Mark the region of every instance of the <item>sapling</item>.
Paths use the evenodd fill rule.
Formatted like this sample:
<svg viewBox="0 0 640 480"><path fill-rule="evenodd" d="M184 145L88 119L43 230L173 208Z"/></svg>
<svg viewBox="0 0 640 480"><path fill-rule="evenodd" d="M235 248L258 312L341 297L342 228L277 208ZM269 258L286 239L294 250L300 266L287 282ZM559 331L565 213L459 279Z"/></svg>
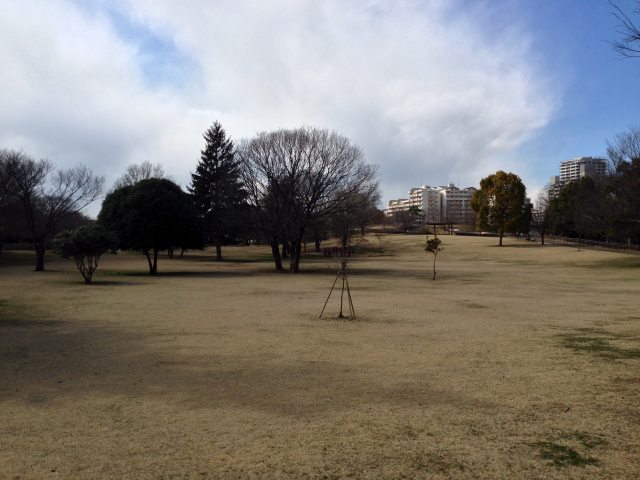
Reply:
<svg viewBox="0 0 640 480"><path fill-rule="evenodd" d="M434 238L430 239L427 237L425 248L426 253L429 254L429 253L433 254L433 276L432 280L435 280L436 276L436 262L437 256L439 252L443 251L443 248L440 246L442 242L436 235Z"/></svg>

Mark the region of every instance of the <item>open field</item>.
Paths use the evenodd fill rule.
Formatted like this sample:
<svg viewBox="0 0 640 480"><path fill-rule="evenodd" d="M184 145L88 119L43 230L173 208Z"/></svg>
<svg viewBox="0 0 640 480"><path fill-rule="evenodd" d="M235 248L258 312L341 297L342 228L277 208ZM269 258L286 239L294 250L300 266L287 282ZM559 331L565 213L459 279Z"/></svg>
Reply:
<svg viewBox="0 0 640 480"><path fill-rule="evenodd" d="M163 479L272 478L426 478L629 479L640 478L640 256L548 246L507 239L505 248L495 247L496 238L444 237L437 281L431 281L430 260L422 250L424 236L387 236L388 256L354 258L351 281L358 320L317 319L335 274L321 257L304 259L300 275L274 274L265 248L225 248L228 263L214 263L209 253L192 253L184 259L159 260L159 277L145 275L145 258L126 254L106 258L92 286L85 286L71 263L49 257L49 272L32 273L31 255L9 252L0 256L0 478L40 479L142 478ZM338 308L333 302L328 308L334 316Z"/></svg>

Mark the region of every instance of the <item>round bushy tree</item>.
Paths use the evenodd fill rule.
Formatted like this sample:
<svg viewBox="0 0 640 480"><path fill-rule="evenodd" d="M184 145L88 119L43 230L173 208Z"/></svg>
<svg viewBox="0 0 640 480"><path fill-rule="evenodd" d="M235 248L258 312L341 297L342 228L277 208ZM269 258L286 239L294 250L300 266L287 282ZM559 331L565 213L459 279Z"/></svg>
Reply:
<svg viewBox="0 0 640 480"><path fill-rule="evenodd" d="M530 211L525 203L526 195L526 189L519 176L515 174L499 171L482 179L480 183L480 189L475 192L471 201L471 206L477 214L478 227L482 229L489 229L499 233L499 245L502 247L504 232L529 231Z"/></svg>
<svg viewBox="0 0 640 480"><path fill-rule="evenodd" d="M63 257L73 261L81 274L86 284L91 284L93 275L97 268L102 255L110 251L114 251L118 243L117 237L111 232L99 225L92 223L73 230L64 231L57 235L53 243L55 253Z"/></svg>
<svg viewBox="0 0 640 480"><path fill-rule="evenodd" d="M149 271L152 275L157 274L157 260L159 251L177 247L186 248L200 248L201 236L198 231L198 221L189 196L175 183L166 179L153 178L140 181L132 186L126 186L115 190L106 197L98 218L99 223L116 233L120 239L119 248L142 251L148 259Z"/></svg>

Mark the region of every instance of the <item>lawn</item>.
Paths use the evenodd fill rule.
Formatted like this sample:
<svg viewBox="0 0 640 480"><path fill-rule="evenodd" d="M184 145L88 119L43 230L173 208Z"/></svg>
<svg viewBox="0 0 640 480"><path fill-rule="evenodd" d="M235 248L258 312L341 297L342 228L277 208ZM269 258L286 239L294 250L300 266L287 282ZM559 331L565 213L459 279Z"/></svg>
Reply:
<svg viewBox="0 0 640 480"><path fill-rule="evenodd" d="M106 256L92 286L85 286L71 263L48 256L48 272L34 273L27 253L5 252L0 258L0 478L41 479L144 478L155 479L284 478L375 478L634 479L640 477L640 256L536 244L507 238L505 248L496 248L497 239L444 236L437 281L431 281L431 259L423 252L424 236L386 236L386 256L358 255L352 260L350 282L358 320L336 320L338 306L333 298L327 309L330 318L317 318L336 273L325 259L310 254L298 275L273 273L267 250L260 247L225 248L226 262L214 262L212 252L191 252L182 259L160 259L158 277L145 275L146 261L141 255Z"/></svg>

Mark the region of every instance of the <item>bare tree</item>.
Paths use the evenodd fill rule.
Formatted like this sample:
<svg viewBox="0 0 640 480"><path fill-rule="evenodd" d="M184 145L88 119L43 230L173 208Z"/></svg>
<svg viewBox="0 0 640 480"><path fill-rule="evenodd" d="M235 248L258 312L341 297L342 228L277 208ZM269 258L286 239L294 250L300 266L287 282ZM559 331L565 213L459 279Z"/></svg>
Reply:
<svg viewBox="0 0 640 480"><path fill-rule="evenodd" d="M139 164L130 164L125 170L124 174L116 180L112 188L114 190L121 187L133 185L139 181L151 178L166 178L164 170L161 164L153 164L148 161L145 161Z"/></svg>
<svg viewBox="0 0 640 480"><path fill-rule="evenodd" d="M36 252L36 271L44 271L44 259L47 243L56 232L60 221L79 212L99 197L105 178L94 176L90 170L83 166L79 166L66 170L54 171L52 164L45 160L36 161L22 152L5 151L4 154L11 193L17 198L24 208L26 221Z"/></svg>
<svg viewBox="0 0 640 480"><path fill-rule="evenodd" d="M547 185L539 192L536 201L535 207L532 211L532 226L537 226L541 239L541 245L545 245L545 237L546 229L548 226L549 220L548 216L549 198L549 186Z"/></svg>
<svg viewBox="0 0 640 480"><path fill-rule="evenodd" d="M610 43L612 48L625 57L640 57L640 29L629 17L623 10L614 3L610 2L613 16L618 20L618 33L621 35L621 39ZM640 16L640 2L638 2L638 7L633 11Z"/></svg>
<svg viewBox="0 0 640 480"><path fill-rule="evenodd" d="M3 150L4 151L0 151L0 255L2 252L2 248L4 239L7 232L9 220L9 210L12 199L10 188L10 181L7 166L7 152Z"/></svg>
<svg viewBox="0 0 640 480"><path fill-rule="evenodd" d="M10 184L7 166L8 158L8 152L3 149L0 153L0 206L8 203L10 196Z"/></svg>
<svg viewBox="0 0 640 480"><path fill-rule="evenodd" d="M409 230L417 224L422 223L424 217L420 208L416 206L412 206L405 210L399 210L393 213L393 218L395 223L405 234L409 232Z"/></svg>
<svg viewBox="0 0 640 480"><path fill-rule="evenodd" d="M362 190L354 192L333 212L329 218L329 224L332 232L341 242L343 248L347 247L351 242L351 238L355 231L359 231L362 236L364 236L365 227L370 222L373 215L377 210L376 206L381 196L376 182L362 185Z"/></svg>
<svg viewBox="0 0 640 480"><path fill-rule="evenodd" d="M385 250L385 239L384 234L378 232L374 234L374 235L378 241L378 250L380 254L383 254Z"/></svg>
<svg viewBox="0 0 640 480"><path fill-rule="evenodd" d="M282 231L291 244L290 271L298 273L302 249L302 241L306 229L316 220L328 217L339 209L357 192L364 191L367 185L374 183L376 169L365 163L361 150L346 138L334 132L307 127L296 129L260 133L255 138L241 142L238 154L242 167L244 184L249 196L249 201L272 237Z"/></svg>
<svg viewBox="0 0 640 480"><path fill-rule="evenodd" d="M359 211L358 213L360 232L364 238L366 226L371 224L380 218L380 211L378 208L382 198L378 183L376 182L367 186L367 189L360 195L362 199L359 204Z"/></svg>
<svg viewBox="0 0 640 480"><path fill-rule="evenodd" d="M640 161L640 128L636 127L632 127L626 132L617 134L612 142L607 142L607 152L609 159L609 174L616 175L622 174L626 164L630 164L634 161Z"/></svg>
<svg viewBox="0 0 640 480"><path fill-rule="evenodd" d="M638 194L640 190L640 128L632 127L627 131L616 135L612 143L608 143L607 149L610 167L610 176L608 181L606 202L608 207L609 213L608 217L614 221L616 231L623 232L627 243L631 243L635 239L640 238L640 198Z"/></svg>

